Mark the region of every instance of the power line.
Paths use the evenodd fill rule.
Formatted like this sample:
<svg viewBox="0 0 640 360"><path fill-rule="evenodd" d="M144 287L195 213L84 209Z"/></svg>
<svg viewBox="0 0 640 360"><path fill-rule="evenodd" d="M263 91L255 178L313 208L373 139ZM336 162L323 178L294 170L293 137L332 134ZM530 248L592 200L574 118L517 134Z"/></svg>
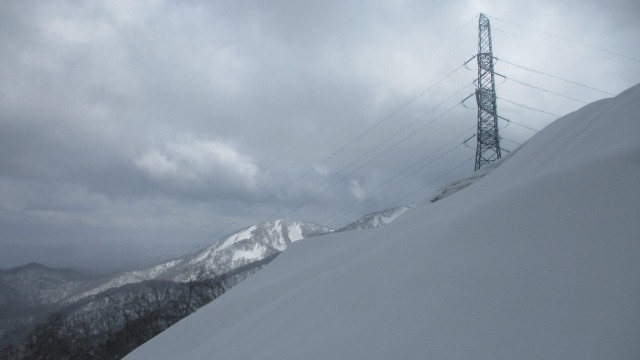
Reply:
<svg viewBox="0 0 640 360"><path fill-rule="evenodd" d="M425 164L421 167L412 172L406 176L391 184L370 197L351 209L333 219L332 221L326 224L332 224L361 207L377 198L378 197L396 186L404 182L423 169L462 146L464 144L460 143L459 144L439 156L431 161ZM438 179L445 175L443 174L432 180L429 184ZM366 195L374 191L378 190L381 186L365 194ZM361 200L358 200L349 205L349 207L356 203ZM400 201L405 199L409 196L404 196ZM330 217L329 218L335 216L335 214ZM414 194L415 192L411 193Z"/></svg>
<svg viewBox="0 0 640 360"><path fill-rule="evenodd" d="M327 125L323 128L330 128L330 126L340 121L342 116L352 110L356 105L360 103L365 99L371 96L375 89L380 87L383 84L387 83L396 78L402 73L407 71L410 68L402 68L370 90L368 91L353 104L345 108L340 115L336 117ZM433 53L434 49L438 49L444 45L452 43L451 39L456 34L473 22L477 15L472 17L456 29L443 36L443 40L436 46L431 48L420 55L421 58L425 56ZM301 147L309 143L305 140L314 132L310 131L301 137L301 139L298 143L291 147L276 159L268 162L265 166L267 168L277 163L290 154ZM341 129L343 130L336 132L339 133L352 124L349 124ZM462 43L458 41L457 43ZM404 86L403 84L400 88Z"/></svg>
<svg viewBox="0 0 640 360"><path fill-rule="evenodd" d="M292 185L313 171L316 168L311 168L305 172L294 181L262 201L245 213L239 218L235 218L234 221L226 225L219 231L208 237L208 241L218 236L221 232L234 225L240 220L244 218L263 205L287 189ZM267 162L266 168L270 168L304 145L308 144L305 140L313 133L309 131L294 145L290 147L275 159ZM344 115L365 99L371 96L373 88L356 101L353 105L349 106L338 116L330 124L336 123ZM450 39L457 33L470 24L478 16L474 16L456 29L455 31L450 32L442 38ZM439 81L419 94L416 98L418 98L460 69L456 69ZM403 68L381 83L388 82L407 70L406 68ZM435 48L441 47L446 44L450 44L451 40L443 40ZM332 157L345 149L343 148L330 156ZM433 50L432 48L424 54L430 54ZM341 129L343 130L352 124L349 124ZM320 164L325 163L329 159L325 159ZM382 121L396 114L394 113ZM405 105L405 106L412 102L415 98ZM381 86L379 83L376 88ZM323 128L329 128L329 125ZM401 107L398 111L402 110ZM377 126L378 124L373 125Z"/></svg>
<svg viewBox="0 0 640 360"><path fill-rule="evenodd" d="M368 134L383 123L391 118L429 91L444 81L462 68L463 64L456 68L434 83L404 103L382 119L371 126L351 140L346 144L331 154L313 167L309 169L292 181L257 204L247 211L241 216L236 218L230 223L219 230L209 237L209 239L215 238L234 225L277 196L285 191L298 182L307 175L315 170L316 167L324 164L348 148L356 142Z"/></svg>
<svg viewBox="0 0 640 360"><path fill-rule="evenodd" d="M552 94L571 100L585 104L589 103L579 99L556 92L543 88L539 86L533 85L506 75L501 74L493 71L494 76L502 77L503 79L512 81L519 84L533 89L538 90ZM496 56L495 59L499 60ZM469 70L473 70L468 68L467 68ZM568 79L567 81L571 82ZM518 65L512 64L516 66ZM598 90L602 92L604 91ZM596 90L598 89L593 89Z"/></svg>
<svg viewBox="0 0 640 360"><path fill-rule="evenodd" d="M529 38L524 39L520 36L515 35L508 31L502 30L498 28L494 28L495 32L500 32L508 36L514 37L518 39L518 41L525 41L547 47L556 51L562 52L573 55L594 63L613 69L620 70L636 74L640 74L640 72L638 69L627 66L623 66L618 64L614 64L610 63L609 59L613 59L612 57L608 57L606 62L600 59L580 52L573 51L565 46L555 46L543 41L539 41Z"/></svg>
<svg viewBox="0 0 640 360"><path fill-rule="evenodd" d="M567 99L582 103L583 104L589 104L586 102L578 99L565 95L549 90L542 88L538 86L527 83L513 78L508 76L495 73L495 75L502 77L505 79L510 80L524 86L526 86L533 89L538 90L556 95Z"/></svg>
<svg viewBox="0 0 640 360"><path fill-rule="evenodd" d="M526 129L530 130L534 132L538 132L540 130L534 128L512 120L501 116L499 116L499 118L507 122L507 124L514 124L522 127ZM503 137L500 138L503 139ZM506 126L505 127L506 129Z"/></svg>
<svg viewBox="0 0 640 360"><path fill-rule="evenodd" d="M496 59L500 61L519 68L527 71L546 76L559 80L567 82L576 85L592 90L600 92L611 96L615 96L615 94L602 90L583 84L550 74L514 63L507 60L501 58L495 57Z"/></svg>
<svg viewBox="0 0 640 360"><path fill-rule="evenodd" d="M396 206L404 201L408 198L415 195L417 192L421 191L428 186L432 184L436 181L439 180L450 173L471 161L474 160L474 157L470 157L460 162L452 168L438 176L422 186L412 192L399 200L395 203L393 204Z"/></svg>
<svg viewBox="0 0 640 360"><path fill-rule="evenodd" d="M453 42L459 44L458 47L462 44L460 41L451 41L452 38L463 29L473 22L477 15L472 17L453 31L451 31L444 36L438 45L429 49L419 56L422 58L433 53L434 49L437 49L445 45L451 44ZM275 161L271 162L271 164L276 163L302 146L309 144L304 140L313 132L307 132L297 144L287 151ZM347 108L342 114L346 113L373 93L374 89L381 86L379 83L375 88L367 92L364 96L357 100L355 104ZM397 78L402 73L415 66L415 65L408 68L403 68L381 83L387 83L393 79ZM340 120L341 115L332 120L332 124ZM352 124L350 124L342 128L343 130ZM404 87L406 83L398 87L400 88ZM450 74L445 77L448 77L453 74ZM325 126L326 129L329 126ZM429 91L430 89L425 90ZM336 132L340 133L341 131Z"/></svg>
<svg viewBox="0 0 640 360"><path fill-rule="evenodd" d="M324 164L337 155L368 134L380 125L394 116L402 110L408 106L427 92L445 80L463 67L462 65L461 65L427 88L420 92L420 93L413 97L388 115L379 121L375 123L366 130L357 136L342 147L320 162L318 165L322 165Z"/></svg>
<svg viewBox="0 0 640 360"><path fill-rule="evenodd" d="M397 174L363 195L366 196L374 192L391 183L396 179L401 178L398 182L392 184L381 191L375 196L377 196L383 193L409 178L426 167L452 151L461 145L461 144L449 150L431 161L412 171L412 169L421 163L430 158L437 153L462 137L466 134L475 129L475 126L468 129L443 145L416 161ZM332 214L328 217L321 221L322 224L348 209L347 213L340 215L339 218L340 218L360 207L373 199L371 198L354 208L349 210L353 205L361 201L361 199L356 200ZM334 223L338 219L333 219L329 224Z"/></svg>
<svg viewBox="0 0 640 360"><path fill-rule="evenodd" d="M506 99L502 97L498 97L498 99L499 99L512 104L519 107L529 110L546 114L557 118L560 115L553 114L546 111L522 104ZM522 126L524 125L518 124Z"/></svg>
<svg viewBox="0 0 640 360"><path fill-rule="evenodd" d="M505 140L519 146L522 146L522 143L514 141L504 137L502 137L502 140Z"/></svg>
<svg viewBox="0 0 640 360"><path fill-rule="evenodd" d="M640 59L613 51L600 47L582 42L547 32L536 28L521 24L508 20L488 15L490 17L496 20L501 21L517 26L538 32L542 34L560 39L566 41L574 43L603 52L616 56L637 62L640 62Z"/></svg>
<svg viewBox="0 0 640 360"><path fill-rule="evenodd" d="M303 203L288 213L287 216L303 207L337 185L341 183L346 179L373 162L393 149L397 146L406 141L417 134L429 125L441 118L461 104L462 102L455 103L455 105L428 122L393 144L389 147L381 152L377 155L361 165L357 168L344 176L336 182ZM459 93L467 87L468 85L463 88L439 104L427 113L416 119L417 121L434 110ZM332 176L333 178L347 168L357 161L363 158L365 156L361 156L355 161L351 163ZM317 189L323 184L327 182L326 180L315 188L305 194L305 195L311 193ZM385 143L408 127L405 128L393 135L382 143ZM373 150L377 149L382 144L378 144ZM371 150L364 155L371 153ZM411 126L415 121L410 124Z"/></svg>

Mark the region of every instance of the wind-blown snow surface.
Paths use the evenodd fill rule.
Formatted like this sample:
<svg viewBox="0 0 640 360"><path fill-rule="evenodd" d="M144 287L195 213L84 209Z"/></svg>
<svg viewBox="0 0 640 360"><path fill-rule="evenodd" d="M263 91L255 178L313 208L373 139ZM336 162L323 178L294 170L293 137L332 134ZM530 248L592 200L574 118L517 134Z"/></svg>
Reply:
<svg viewBox="0 0 640 360"><path fill-rule="evenodd" d="M387 227L371 231L342 233L304 240L293 245L267 267L193 315L185 319L132 353L127 359L511 359L640 359L640 124L640 85L612 99L596 102L551 124L496 169L469 187L439 201L416 206Z"/></svg>

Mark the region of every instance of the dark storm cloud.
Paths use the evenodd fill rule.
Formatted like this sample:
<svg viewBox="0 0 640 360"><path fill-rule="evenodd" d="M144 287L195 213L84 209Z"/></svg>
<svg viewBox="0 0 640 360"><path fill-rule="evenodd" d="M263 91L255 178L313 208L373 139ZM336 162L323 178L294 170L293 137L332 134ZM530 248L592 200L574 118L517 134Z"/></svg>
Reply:
<svg viewBox="0 0 640 360"><path fill-rule="evenodd" d="M208 240L231 223L238 227L276 215L318 222L357 200L367 200L373 190L381 191L394 176L406 174L426 163L430 165L333 224L400 202L420 201L448 180L467 174L472 165L454 168L472 156L474 151L460 146L441 158L437 157L473 134L475 111L459 106L436 118L473 90L474 71L460 70L429 91L424 91L476 52L476 16L481 10L493 16L494 44L503 58L617 93L640 79L638 62L581 45L581 41L636 58L640 57L637 45L639 7L635 1L540 2L484 1L425 2L421 1L243 1L225 2L108 1L96 2L51 1L47 2L4 1L0 6L0 204L1 243L27 260L26 249L48 248L64 243L67 248L90 242L111 243L159 244L176 253ZM497 90L506 98L562 114L582 105L502 80ZM499 62L499 71L590 102L603 94L548 79L525 78L526 72ZM503 102L502 113L540 129L553 118ZM532 135L529 130L511 125L503 131L505 137L520 143ZM528 25L523 27L501 19Z"/></svg>

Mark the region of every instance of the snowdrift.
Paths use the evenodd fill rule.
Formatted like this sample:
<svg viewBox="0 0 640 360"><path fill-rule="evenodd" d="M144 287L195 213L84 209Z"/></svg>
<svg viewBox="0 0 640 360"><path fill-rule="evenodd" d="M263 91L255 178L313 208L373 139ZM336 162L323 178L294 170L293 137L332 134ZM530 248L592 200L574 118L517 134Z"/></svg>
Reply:
<svg viewBox="0 0 640 360"><path fill-rule="evenodd" d="M470 186L439 201L416 206L388 226L374 231L341 233L297 242L267 267L193 315L186 318L129 355L126 359L505 359L640 359L640 142L640 84L611 99L600 100L554 122L493 171Z"/></svg>

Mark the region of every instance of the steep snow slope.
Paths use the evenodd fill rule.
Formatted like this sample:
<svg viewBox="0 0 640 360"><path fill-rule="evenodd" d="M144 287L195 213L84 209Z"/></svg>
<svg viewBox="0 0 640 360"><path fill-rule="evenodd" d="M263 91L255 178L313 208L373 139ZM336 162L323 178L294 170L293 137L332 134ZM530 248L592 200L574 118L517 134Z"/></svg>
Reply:
<svg viewBox="0 0 640 360"><path fill-rule="evenodd" d="M436 202L416 206L387 227L372 231L339 233L294 244L266 268L130 354L126 359L510 359L640 359L640 190L640 86L635 86L613 99L598 101L551 124L492 172L470 186Z"/></svg>

